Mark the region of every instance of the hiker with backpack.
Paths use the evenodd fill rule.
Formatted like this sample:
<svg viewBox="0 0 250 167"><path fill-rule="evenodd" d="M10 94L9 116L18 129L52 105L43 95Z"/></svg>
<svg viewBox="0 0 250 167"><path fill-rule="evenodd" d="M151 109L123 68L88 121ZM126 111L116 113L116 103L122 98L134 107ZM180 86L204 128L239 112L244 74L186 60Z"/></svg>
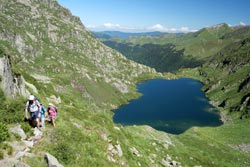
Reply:
<svg viewBox="0 0 250 167"><path fill-rule="evenodd" d="M50 119L50 121L54 128L56 125L55 124L55 120L57 116L58 112L58 110L56 106L55 106L51 103L50 102L47 110L48 115Z"/></svg>
<svg viewBox="0 0 250 167"><path fill-rule="evenodd" d="M45 106L41 103L40 104L41 109L40 112L40 127L45 128L45 116L46 110Z"/></svg>
<svg viewBox="0 0 250 167"><path fill-rule="evenodd" d="M30 95L28 100L26 104L25 111L25 119L30 121L30 122L32 126L37 126L35 127L39 128L39 120L40 104L38 100L32 95ZM28 118L28 112L30 116Z"/></svg>

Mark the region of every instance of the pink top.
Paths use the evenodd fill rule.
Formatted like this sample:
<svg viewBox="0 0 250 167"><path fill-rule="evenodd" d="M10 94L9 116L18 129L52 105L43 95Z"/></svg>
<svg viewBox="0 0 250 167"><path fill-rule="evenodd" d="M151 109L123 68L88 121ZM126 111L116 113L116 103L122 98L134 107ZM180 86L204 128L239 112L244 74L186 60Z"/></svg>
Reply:
<svg viewBox="0 0 250 167"><path fill-rule="evenodd" d="M56 109L53 107L51 106L47 109L49 109L48 112L49 116L52 117L56 117L57 113L56 115Z"/></svg>

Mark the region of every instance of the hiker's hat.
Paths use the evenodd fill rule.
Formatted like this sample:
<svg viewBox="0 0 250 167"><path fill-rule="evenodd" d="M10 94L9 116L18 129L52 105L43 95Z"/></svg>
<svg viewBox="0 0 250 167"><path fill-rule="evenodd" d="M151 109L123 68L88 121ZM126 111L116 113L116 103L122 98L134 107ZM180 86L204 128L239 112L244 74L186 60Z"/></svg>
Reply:
<svg viewBox="0 0 250 167"><path fill-rule="evenodd" d="M29 100L34 100L36 98L32 95L30 95L29 98Z"/></svg>

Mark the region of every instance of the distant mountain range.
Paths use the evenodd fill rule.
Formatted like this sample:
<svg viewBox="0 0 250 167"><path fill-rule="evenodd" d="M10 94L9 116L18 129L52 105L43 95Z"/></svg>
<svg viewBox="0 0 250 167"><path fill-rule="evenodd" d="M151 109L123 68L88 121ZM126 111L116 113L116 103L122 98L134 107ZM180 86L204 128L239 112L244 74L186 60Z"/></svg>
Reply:
<svg viewBox="0 0 250 167"><path fill-rule="evenodd" d="M215 54L228 44L234 41L243 39L245 37L249 34L249 26L231 27L224 23L213 26L204 28L196 32L190 33L181 34L167 33L163 33L159 35L152 35L148 34L143 36L143 34L136 36L131 36L128 38L107 38L99 36L104 43L114 49L120 52L128 58L139 63L155 68L158 72L174 72L182 68L192 68L201 65L209 57Z"/></svg>
<svg viewBox="0 0 250 167"><path fill-rule="evenodd" d="M125 39L118 38L102 39L103 43L120 52L128 58L134 61L154 68L160 72L169 72L178 73L184 69L198 69L201 77L197 77L205 83L204 90L213 101L214 105L233 112L238 110L238 117L243 118L250 116L249 105L250 107L250 95L248 88L250 88L249 78L250 50L249 40L250 36L250 26L243 26L231 27L224 23L213 26L203 28L197 32L182 34L171 34L167 33L156 36L144 35L146 36L135 36ZM246 88L241 91L236 92L242 87ZM242 82L242 85L234 84L238 82ZM224 89L224 93L220 92Z"/></svg>
<svg viewBox="0 0 250 167"><path fill-rule="evenodd" d="M131 37L149 36L159 36L165 34L169 34L167 33L157 31L151 32L145 32L131 33L127 32L113 31L107 31L93 32L92 30L92 33L96 38L103 39L120 38L125 39Z"/></svg>
<svg viewBox="0 0 250 167"><path fill-rule="evenodd" d="M59 5L56 0L1 0L0 9L0 98L0 166L62 166L47 163L44 159L45 155L51 154L64 166L72 166L76 167L89 166L139 167L150 166L211 166L215 167L228 166L249 166L250 162L249 148L250 138L249 118L250 114L250 27L233 27L223 24L202 29L198 32L183 34L171 34L158 32L142 33L124 33L118 32L98 33L102 39L96 39L93 33L86 30L79 17L73 16L69 10ZM148 126L124 126L114 123L112 110L140 96L136 88L136 83L159 77L170 79L180 77L193 77L204 83L203 90L224 119L230 122L220 127L193 127L179 135L172 135L157 131ZM56 129L47 122L42 135L36 133L35 138L30 138L34 130L24 119L24 108L29 94L33 94L46 106L51 102L58 107L59 114L56 120ZM186 126L184 117L180 126ZM162 72L158 73L155 69Z"/></svg>

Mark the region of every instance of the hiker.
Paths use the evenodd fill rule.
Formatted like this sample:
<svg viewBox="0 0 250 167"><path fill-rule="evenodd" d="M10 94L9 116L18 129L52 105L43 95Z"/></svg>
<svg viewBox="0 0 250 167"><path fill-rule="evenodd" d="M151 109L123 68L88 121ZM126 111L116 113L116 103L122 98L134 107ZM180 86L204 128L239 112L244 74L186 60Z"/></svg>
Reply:
<svg viewBox="0 0 250 167"><path fill-rule="evenodd" d="M40 105L39 101L32 95L30 95L26 104L25 111L25 119L30 121L30 122L32 126L37 126L35 127L39 128L39 119ZM30 115L28 118L28 111Z"/></svg>
<svg viewBox="0 0 250 167"><path fill-rule="evenodd" d="M40 104L40 108L41 106L40 113L40 127L46 128L45 127L45 116L46 110L45 106L41 103Z"/></svg>
<svg viewBox="0 0 250 167"><path fill-rule="evenodd" d="M57 111L58 113L57 108L58 107L56 107L51 103L50 102L47 110L47 114L48 113L51 123L53 126L53 127L57 126L55 124L55 119L57 116Z"/></svg>

